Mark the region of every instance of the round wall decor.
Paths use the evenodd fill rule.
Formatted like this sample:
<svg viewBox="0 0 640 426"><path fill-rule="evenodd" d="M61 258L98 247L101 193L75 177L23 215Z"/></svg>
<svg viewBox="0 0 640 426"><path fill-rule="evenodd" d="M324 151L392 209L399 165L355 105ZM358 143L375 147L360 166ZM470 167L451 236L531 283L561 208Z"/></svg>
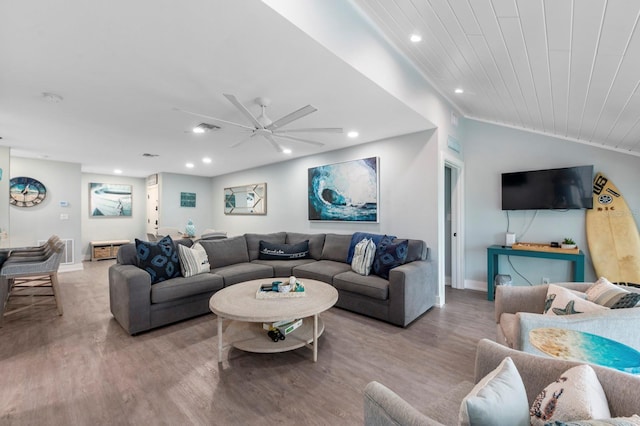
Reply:
<svg viewBox="0 0 640 426"><path fill-rule="evenodd" d="M39 181L33 178L27 177L18 177L10 179L10 186L9 190L10 194L10 203L18 207L31 207L39 204L46 198L46 187Z"/></svg>

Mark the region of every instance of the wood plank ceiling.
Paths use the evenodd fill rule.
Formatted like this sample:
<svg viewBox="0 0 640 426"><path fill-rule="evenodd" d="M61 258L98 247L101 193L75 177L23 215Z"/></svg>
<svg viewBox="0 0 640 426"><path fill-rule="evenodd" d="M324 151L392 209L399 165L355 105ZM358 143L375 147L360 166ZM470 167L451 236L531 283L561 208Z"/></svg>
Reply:
<svg viewBox="0 0 640 426"><path fill-rule="evenodd" d="M640 1L636 0L354 0L382 31L421 71L429 81L467 117L547 134L640 156L640 39L638 32ZM420 34L422 41L415 43L410 41L410 34ZM461 95L453 92L458 88L465 90Z"/></svg>

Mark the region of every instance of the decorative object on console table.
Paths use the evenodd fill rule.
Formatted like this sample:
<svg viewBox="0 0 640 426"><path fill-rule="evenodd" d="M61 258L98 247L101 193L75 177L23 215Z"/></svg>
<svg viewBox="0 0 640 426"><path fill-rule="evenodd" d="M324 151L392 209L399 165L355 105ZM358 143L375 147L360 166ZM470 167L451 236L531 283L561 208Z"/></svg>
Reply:
<svg viewBox="0 0 640 426"><path fill-rule="evenodd" d="M183 207L191 207L195 208L196 206L196 193L186 192L181 192L180 195L180 206Z"/></svg>
<svg viewBox="0 0 640 426"><path fill-rule="evenodd" d="M362 159L320 166L308 169L308 219L322 221L339 221L378 222L379 218L378 202L379 196L379 161L378 156Z"/></svg>
<svg viewBox="0 0 640 426"><path fill-rule="evenodd" d="M574 240L570 238L565 238L562 243L561 246L562 249L575 249L577 246Z"/></svg>
<svg viewBox="0 0 640 426"><path fill-rule="evenodd" d="M89 210L90 217L94 218L107 217L132 217L132 185L122 184L90 183Z"/></svg>
<svg viewBox="0 0 640 426"><path fill-rule="evenodd" d="M185 233L187 237L195 237L195 226L192 220L190 219L189 219L186 226L185 227Z"/></svg>

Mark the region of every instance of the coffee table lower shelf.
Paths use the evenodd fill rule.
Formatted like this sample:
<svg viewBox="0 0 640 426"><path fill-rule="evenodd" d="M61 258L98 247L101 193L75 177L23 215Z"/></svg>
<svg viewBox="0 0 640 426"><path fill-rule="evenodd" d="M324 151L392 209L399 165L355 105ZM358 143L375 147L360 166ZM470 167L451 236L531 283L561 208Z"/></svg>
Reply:
<svg viewBox="0 0 640 426"><path fill-rule="evenodd" d="M314 351L314 362L317 358L317 339L314 343L314 316L303 318L303 324L297 329L286 336L285 340L280 340L276 343L267 335L267 331L263 329L262 323L258 323L238 321L231 321L224 333L224 340L230 343L221 347L219 353L222 354L222 349L231 346L244 351L258 353L278 353L296 349L302 347L307 347ZM323 334L324 326L322 319L317 316L317 338Z"/></svg>

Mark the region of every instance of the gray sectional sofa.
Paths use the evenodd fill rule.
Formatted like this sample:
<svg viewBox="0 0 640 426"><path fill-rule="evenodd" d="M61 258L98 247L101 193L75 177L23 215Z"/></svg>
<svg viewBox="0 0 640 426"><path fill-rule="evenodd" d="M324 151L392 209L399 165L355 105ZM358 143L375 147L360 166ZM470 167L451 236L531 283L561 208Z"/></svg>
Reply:
<svg viewBox="0 0 640 426"><path fill-rule="evenodd" d="M346 262L353 234L307 234L287 232L264 234L249 234L217 240L200 240L207 253L210 265L210 272L189 277L179 277L160 282L152 285L150 275L139 267L134 243L122 246L118 252L117 263L109 268L110 309L114 317L125 330L132 335L157 327L210 312L208 302L212 294L225 287L248 280L295 276L303 281L307 278L322 281L332 285L338 290L339 298L336 306L400 326L405 327L433 306L436 298L436 280L432 264L428 257L429 251L424 241L409 239L407 257L405 263L391 270L388 280L372 274L365 276L354 273ZM309 240L309 258L286 260L259 260L260 241L275 244L295 244ZM192 245L190 240L178 240L176 244Z"/></svg>

